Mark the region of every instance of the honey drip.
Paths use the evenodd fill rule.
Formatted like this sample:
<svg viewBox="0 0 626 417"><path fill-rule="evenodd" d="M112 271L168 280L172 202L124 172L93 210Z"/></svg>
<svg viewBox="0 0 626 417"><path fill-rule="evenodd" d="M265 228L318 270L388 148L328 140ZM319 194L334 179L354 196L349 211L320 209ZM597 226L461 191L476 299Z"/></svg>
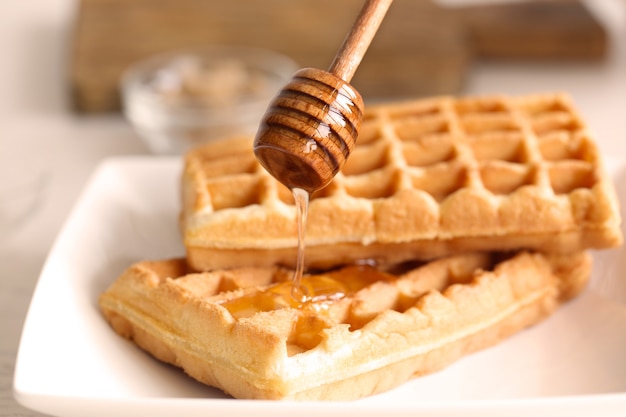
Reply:
<svg viewBox="0 0 626 417"><path fill-rule="evenodd" d="M394 276L378 271L374 267L367 265L355 265L322 274L302 276L300 284L300 289L303 293L308 294L305 301L300 301L293 297L293 282L287 281L278 283L259 291L255 290L225 301L221 304L236 318L249 317L256 313L288 308L309 309L322 313L328 310L332 304L346 297L351 296L356 292L375 282L383 280L389 281L394 280Z"/></svg>
<svg viewBox="0 0 626 417"><path fill-rule="evenodd" d="M293 188L292 191L295 202L297 217L298 241L296 267L291 280L274 284L263 290L253 290L237 297L223 301L222 305L236 318L248 317L258 313L286 308L311 309L319 313L327 311L333 303L351 295L374 282L382 280L391 280L396 278L391 275L378 271L374 267L367 265L353 265L334 271L321 274L304 276L305 235L307 220L307 216L310 196L308 191L300 188Z"/></svg>
<svg viewBox="0 0 626 417"><path fill-rule="evenodd" d="M276 310L284 308L312 308L319 312L325 310L328 304L341 299L348 293L349 289L339 281L325 275L306 276L300 282L300 292L316 295L312 296L307 296L305 301L300 301L293 296L293 282L289 281L279 283L271 286L261 291L257 291L226 301L222 305L236 318L248 317L259 312Z"/></svg>
<svg viewBox="0 0 626 417"><path fill-rule="evenodd" d="M309 192L300 188L293 188L292 191L295 202L298 234L298 242L297 251L296 268L292 279L291 296L300 303L303 303L314 294L308 292L306 287L302 286L302 280L304 272L305 239L309 201Z"/></svg>

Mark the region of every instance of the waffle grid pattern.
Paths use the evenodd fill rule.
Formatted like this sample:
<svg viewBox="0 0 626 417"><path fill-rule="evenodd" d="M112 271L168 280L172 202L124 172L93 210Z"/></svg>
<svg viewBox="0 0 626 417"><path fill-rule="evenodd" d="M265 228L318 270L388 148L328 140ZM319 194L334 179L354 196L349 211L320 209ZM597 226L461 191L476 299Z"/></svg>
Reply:
<svg viewBox="0 0 626 417"><path fill-rule="evenodd" d="M620 217L614 190L604 171L598 150L587 128L573 107L568 96L561 93L520 97L439 98L367 107L357 144L346 164L330 185L312 196L309 212L308 247L353 243L362 245L484 237L542 235L560 233L575 235L578 242L569 249L602 248L615 246L621 242ZM212 247L225 249L258 248L290 248L296 245L295 210L290 192L266 173L255 160L248 139L211 144L187 155L183 231L187 247Z"/></svg>
<svg viewBox="0 0 626 417"><path fill-rule="evenodd" d="M175 364L200 381L223 389L237 398L261 398L342 399L357 398L389 389L415 376L439 370L470 352L487 347L546 317L562 302L578 294L589 277L590 256L584 252L562 257L548 257L538 254L520 253L511 258L499 258L493 254L477 253L441 259L383 279L378 276L356 285L353 293L329 303L322 310L308 307L290 308L281 305L280 294L274 305L262 304L261 310L237 318L225 307L228 303L260 293L289 279L292 272L276 268L224 270L204 273L187 273L184 260L142 262L132 266L101 296L100 304L106 316L118 333L131 339L160 359ZM332 273L344 282L357 275L362 281L365 271L349 272L354 266Z"/></svg>

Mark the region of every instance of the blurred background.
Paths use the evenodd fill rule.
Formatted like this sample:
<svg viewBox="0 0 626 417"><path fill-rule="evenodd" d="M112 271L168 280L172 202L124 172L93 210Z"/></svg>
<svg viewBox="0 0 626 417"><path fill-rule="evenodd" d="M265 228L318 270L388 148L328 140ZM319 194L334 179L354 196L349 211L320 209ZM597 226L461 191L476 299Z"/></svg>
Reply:
<svg viewBox="0 0 626 417"><path fill-rule="evenodd" d="M12 374L21 328L37 277L52 243L96 164L110 156L181 152L179 148L157 151L131 124L121 85L127 71L155 55L224 44L271 52L270 62L281 62L279 74L297 67L327 68L362 4L362 0L34 0L27 2L4 0L0 1L0 50L3 54L0 79L0 416L37 415L17 405L11 395ZM623 156L626 127L626 0L547 0L543 1L469 0L395 0L352 83L369 102L447 94L521 94L551 91L568 91L596 136L603 154ZM220 66L217 85L253 80L247 66ZM242 88L225 89L239 95ZM241 73L244 78L232 78L233 72ZM237 122L226 127L237 130ZM246 122L254 127L256 119Z"/></svg>
<svg viewBox="0 0 626 417"><path fill-rule="evenodd" d="M331 0L277 0L228 2L221 0L84 0L78 4L70 44L69 69L71 100L77 110L88 112L114 110L119 107L118 86L120 73L134 62L156 53L180 48L210 44L244 45L269 49L285 54L304 67L327 68L362 5L360 0L335 1ZM486 60L546 61L576 63L600 62L606 58L609 40L605 26L582 1L564 0L497 2L395 0L353 81L364 97L380 99L456 93L463 91L473 64Z"/></svg>

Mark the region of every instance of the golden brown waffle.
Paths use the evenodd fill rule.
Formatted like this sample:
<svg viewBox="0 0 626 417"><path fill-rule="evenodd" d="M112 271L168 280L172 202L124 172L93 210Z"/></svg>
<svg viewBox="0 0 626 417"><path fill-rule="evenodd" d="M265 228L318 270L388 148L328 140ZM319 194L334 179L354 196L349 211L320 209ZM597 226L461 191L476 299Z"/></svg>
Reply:
<svg viewBox="0 0 626 417"><path fill-rule="evenodd" d="M289 296L291 272L276 268L248 268L189 274L185 260L142 262L130 267L99 299L105 316L116 332L130 339L157 358L180 367L197 380L219 388L237 398L272 399L355 399L390 389L414 377L440 370L465 355L498 343L512 334L545 318L564 301L579 294L590 274L591 257L583 252L560 257L522 252L508 258L486 253L463 254L407 269L401 274L381 273L368 266L350 266L338 271L305 277L305 287L315 290L318 300L298 306Z"/></svg>
<svg viewBox="0 0 626 417"><path fill-rule="evenodd" d="M619 245L622 240L619 210L613 186L605 173L598 149L584 123L573 108L569 98L561 94L522 97L440 98L368 107L355 149L342 170L330 185L313 196L309 210L306 261L309 266L328 267L366 258L393 263L409 259L427 259L465 251L518 249L523 248L554 253L565 253L591 248L606 248ZM209 144L187 154L183 178L184 204L181 225L189 263L197 269L255 266L294 265L297 242L296 212L290 192L266 173L255 160L250 139L240 138Z"/></svg>

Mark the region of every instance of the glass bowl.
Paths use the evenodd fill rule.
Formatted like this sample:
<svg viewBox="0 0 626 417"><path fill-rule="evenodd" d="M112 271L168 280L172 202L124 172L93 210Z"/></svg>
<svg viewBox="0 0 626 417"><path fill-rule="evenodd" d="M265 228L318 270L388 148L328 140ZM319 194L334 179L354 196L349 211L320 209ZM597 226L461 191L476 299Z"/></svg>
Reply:
<svg viewBox="0 0 626 417"><path fill-rule="evenodd" d="M151 57L130 67L122 77L121 89L124 114L152 152L159 154L179 154L212 139L243 134L248 135L254 134L270 101L284 86L298 68L293 60L274 51L241 46L210 46L183 50Z"/></svg>

